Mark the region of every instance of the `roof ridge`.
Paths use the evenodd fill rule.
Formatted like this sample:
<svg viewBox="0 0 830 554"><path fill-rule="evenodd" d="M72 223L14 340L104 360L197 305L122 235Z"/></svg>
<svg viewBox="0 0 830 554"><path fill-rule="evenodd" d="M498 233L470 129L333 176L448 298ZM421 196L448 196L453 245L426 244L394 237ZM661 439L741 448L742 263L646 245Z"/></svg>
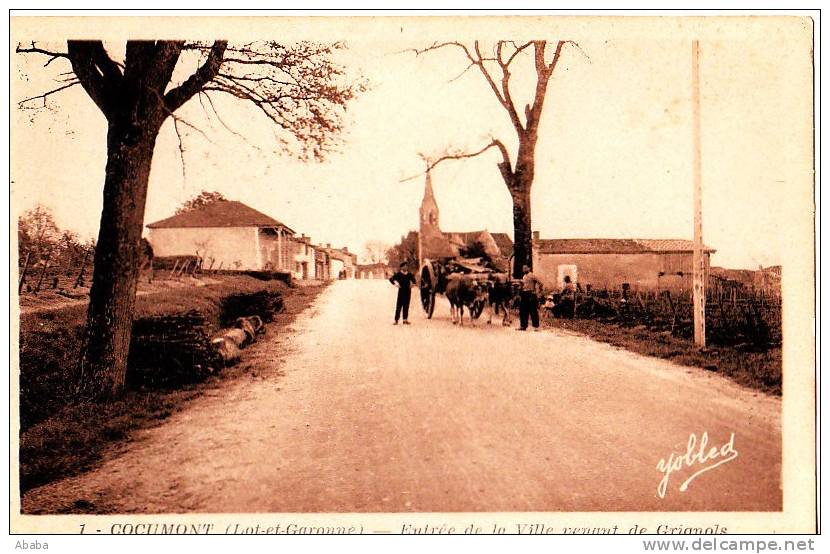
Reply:
<svg viewBox="0 0 830 554"><path fill-rule="evenodd" d="M223 228L232 227L284 227L293 233L292 229L283 223L260 211L237 200L220 200L147 224L147 228L184 228L217 227Z"/></svg>

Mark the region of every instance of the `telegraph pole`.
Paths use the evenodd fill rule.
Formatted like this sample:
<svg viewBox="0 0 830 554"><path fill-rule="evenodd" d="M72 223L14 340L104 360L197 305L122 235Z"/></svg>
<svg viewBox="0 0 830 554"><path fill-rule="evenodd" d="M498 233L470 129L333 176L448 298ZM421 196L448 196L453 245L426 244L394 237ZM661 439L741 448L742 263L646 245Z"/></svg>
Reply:
<svg viewBox="0 0 830 554"><path fill-rule="evenodd" d="M705 316L706 288L706 270L705 255L703 250L702 225L701 152L700 95L699 68L699 40L694 40L692 44L692 82L693 104L693 156L694 190L693 194L694 224L693 281L694 343L700 348L706 348Z"/></svg>

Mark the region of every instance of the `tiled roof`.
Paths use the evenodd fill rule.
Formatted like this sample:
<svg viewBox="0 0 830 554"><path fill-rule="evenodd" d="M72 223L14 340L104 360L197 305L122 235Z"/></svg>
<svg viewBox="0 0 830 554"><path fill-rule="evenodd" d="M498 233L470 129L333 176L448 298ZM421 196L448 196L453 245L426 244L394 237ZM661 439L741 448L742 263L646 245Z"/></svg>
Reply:
<svg viewBox="0 0 830 554"><path fill-rule="evenodd" d="M491 233L491 237L492 236L501 253L505 258L509 258L513 253L513 241L507 233L500 233Z"/></svg>
<svg viewBox="0 0 830 554"><path fill-rule="evenodd" d="M459 242L457 244L460 246L465 246L478 239L484 231L474 231L472 232L442 232L445 238L452 242L457 238Z"/></svg>
<svg viewBox="0 0 830 554"><path fill-rule="evenodd" d="M421 245L422 249L422 257L427 258L434 259L455 257L457 253L453 251L452 247L446 237L440 236L433 236L431 237L424 237Z"/></svg>
<svg viewBox="0 0 830 554"><path fill-rule="evenodd" d="M148 228L192 228L241 227L284 227L290 230L287 226L265 214L237 201L216 201L204 207L196 209L148 224Z"/></svg>
<svg viewBox="0 0 830 554"><path fill-rule="evenodd" d="M442 234L453 244L457 246L467 246L480 239L483 234L487 233L492 237L502 256L509 258L513 253L513 241L507 233L492 233L485 230L483 231L461 232L443 232ZM458 239L456 242L454 239Z"/></svg>
<svg viewBox="0 0 830 554"><path fill-rule="evenodd" d="M539 253L556 254L599 253L622 253L626 254L645 253L693 252L693 241L681 239L543 239L536 241ZM712 248L704 247L705 251L711 253L716 251Z"/></svg>
<svg viewBox="0 0 830 554"><path fill-rule="evenodd" d="M694 242L690 240L680 239L633 239L642 245L648 250L654 252L682 252L693 251L694 247ZM716 250L704 245L704 250L711 253Z"/></svg>

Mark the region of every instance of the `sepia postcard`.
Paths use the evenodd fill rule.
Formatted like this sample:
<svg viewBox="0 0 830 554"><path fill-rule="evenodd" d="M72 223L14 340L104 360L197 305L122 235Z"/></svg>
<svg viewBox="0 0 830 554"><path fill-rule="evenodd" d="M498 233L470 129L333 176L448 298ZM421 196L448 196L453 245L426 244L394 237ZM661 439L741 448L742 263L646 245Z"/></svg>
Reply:
<svg viewBox="0 0 830 554"><path fill-rule="evenodd" d="M810 15L734 15L296 15L12 16L10 44L11 321L10 526L15 534L656 534L817 533L814 44L817 22Z"/></svg>

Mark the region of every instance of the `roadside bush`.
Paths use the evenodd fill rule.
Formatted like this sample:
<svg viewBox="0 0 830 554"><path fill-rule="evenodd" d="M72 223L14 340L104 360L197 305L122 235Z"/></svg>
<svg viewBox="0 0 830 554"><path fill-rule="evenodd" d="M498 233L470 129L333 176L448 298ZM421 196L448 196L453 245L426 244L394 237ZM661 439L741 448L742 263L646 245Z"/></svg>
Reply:
<svg viewBox="0 0 830 554"><path fill-rule="evenodd" d="M127 378L128 387L134 389L146 387L173 387L202 380L218 367L209 343L210 337L224 325L243 315L258 315L269 322L282 305L281 291L287 286L280 281L264 281L248 276L221 277L221 282L197 287L178 288L150 295L141 295L137 299ZM62 408L74 402L75 368L79 354L86 314L86 305L74 305L66 308L49 309L22 314L20 320L20 414L21 430L58 413Z"/></svg>

